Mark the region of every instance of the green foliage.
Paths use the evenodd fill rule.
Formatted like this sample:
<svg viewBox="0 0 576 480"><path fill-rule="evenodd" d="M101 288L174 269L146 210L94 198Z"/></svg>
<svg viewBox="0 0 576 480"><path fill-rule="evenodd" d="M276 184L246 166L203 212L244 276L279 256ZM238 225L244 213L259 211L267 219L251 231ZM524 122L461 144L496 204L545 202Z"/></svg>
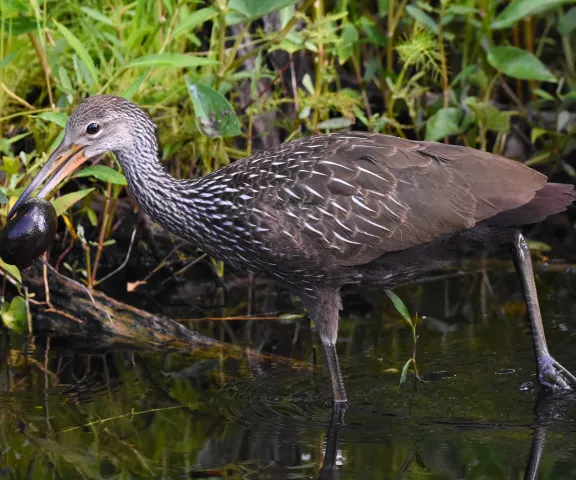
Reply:
<svg viewBox="0 0 576 480"><path fill-rule="evenodd" d="M28 331L28 319L26 307L26 300L20 296L15 296L10 303L5 301L0 309L0 316L4 325L11 330L22 335L26 334Z"/></svg>
<svg viewBox="0 0 576 480"><path fill-rule="evenodd" d="M127 63L125 68L132 67L183 67L190 68L218 64L215 60L207 58L198 57L177 53L162 53L160 54L152 54L143 56Z"/></svg>
<svg viewBox="0 0 576 480"><path fill-rule="evenodd" d="M199 130L209 137L225 136L236 136L241 133L240 126L233 108L227 99L221 94L210 87L199 82L194 81L186 75L185 80L195 112L197 125Z"/></svg>
<svg viewBox="0 0 576 480"><path fill-rule="evenodd" d="M413 322L411 317L406 306L402 300L391 290L385 290L387 295L393 303L396 309L408 324L412 326Z"/></svg>
<svg viewBox="0 0 576 480"><path fill-rule="evenodd" d="M461 132L461 128L459 124L462 113L460 109L453 107L446 107L440 109L428 119L426 126L426 132L425 139L429 141L437 141L449 136L455 135Z"/></svg>
<svg viewBox="0 0 576 480"><path fill-rule="evenodd" d="M471 109L478 123L485 128L489 130L501 133L508 133L510 129L510 116L509 112L503 112L499 110L493 105L488 102L481 102L475 97L468 97L465 102L467 106Z"/></svg>
<svg viewBox="0 0 576 480"><path fill-rule="evenodd" d="M396 310L410 326L412 331L413 345L412 357L406 361L402 369L399 384L402 385L405 383L410 365L412 365L417 380L419 377L416 360L416 346L418 337L416 333L416 328L418 323L417 318L413 319L410 315L408 310L402 299L395 294L392 290L386 289L385 292L392 302Z"/></svg>
<svg viewBox="0 0 576 480"><path fill-rule="evenodd" d="M79 190L71 193L60 196L57 198L52 200L51 202L55 209L58 216L62 215L64 213L72 206L79 201L85 197L95 189L89 188L87 189Z"/></svg>
<svg viewBox="0 0 576 480"><path fill-rule="evenodd" d="M0 257L0 267L2 271L6 272L15 279L19 281L20 283L22 280L21 275L19 270L16 266L8 264L2 260Z"/></svg>
<svg viewBox="0 0 576 480"><path fill-rule="evenodd" d="M285 7L293 6L296 0L268 0L264 1L260 0L229 0L227 7L232 13L227 20L227 24L229 25L242 22L251 21L262 17L267 14L271 13Z"/></svg>
<svg viewBox="0 0 576 480"><path fill-rule="evenodd" d="M576 7L573 2L558 0L516 0L506 3L467 0L350 2L263 0L140 0L118 3L95 0L88 3L74 0L68 2L0 1L0 109L3 182L0 186L0 224L17 196L62 138L62 130L72 109L89 94L106 93L125 96L146 108L158 125L163 157L171 173L184 178L202 175L252 153L258 139L285 139L342 129L363 129L417 139L453 142L500 153L520 116L534 145L528 164L541 165L547 173L575 171L564 159L574 148L573 108L576 97ZM72 202L73 196L57 200L68 231L77 240L77 225L92 225L96 230L86 230L86 248L98 247L86 255L86 262L98 262L102 249L114 235L113 219L118 198L125 195L125 179L105 161L74 176L66 194L90 195L82 202ZM105 211L97 212L88 205L96 195L105 195ZM558 116L555 125L543 123L541 111ZM96 277L86 280L91 286L98 282Z"/></svg>
<svg viewBox="0 0 576 480"><path fill-rule="evenodd" d="M508 28L512 26L518 21L531 15L541 14L557 8L558 7L563 4L567 4L574 3L574 0L515 0L510 3L506 7L491 24L491 28L494 30Z"/></svg>
<svg viewBox="0 0 576 480"><path fill-rule="evenodd" d="M488 61L495 69L512 77L524 80L533 80L540 81L557 82L556 78L544 64L534 55L524 50L510 46L500 46L489 49L488 53Z"/></svg>
<svg viewBox="0 0 576 480"><path fill-rule="evenodd" d="M112 183L112 184L125 186L127 183L125 178L122 174L115 170L109 167L102 165L95 165L84 168L74 175L75 178L88 177L90 176L102 181Z"/></svg>

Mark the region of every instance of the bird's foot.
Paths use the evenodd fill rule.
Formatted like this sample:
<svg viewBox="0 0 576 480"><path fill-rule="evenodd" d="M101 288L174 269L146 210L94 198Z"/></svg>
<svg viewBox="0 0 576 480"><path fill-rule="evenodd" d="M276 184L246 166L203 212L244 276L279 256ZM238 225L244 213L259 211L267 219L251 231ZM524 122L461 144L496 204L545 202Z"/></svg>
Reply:
<svg viewBox="0 0 576 480"><path fill-rule="evenodd" d="M548 354L547 356L539 361L538 375L540 384L554 393L566 392L576 390L576 377L552 357Z"/></svg>

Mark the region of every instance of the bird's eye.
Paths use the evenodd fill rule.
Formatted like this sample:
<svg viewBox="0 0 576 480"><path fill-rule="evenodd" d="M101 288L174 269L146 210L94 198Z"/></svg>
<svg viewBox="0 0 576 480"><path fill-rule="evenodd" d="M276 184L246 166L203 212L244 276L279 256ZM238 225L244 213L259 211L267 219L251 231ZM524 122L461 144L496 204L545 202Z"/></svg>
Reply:
<svg viewBox="0 0 576 480"><path fill-rule="evenodd" d="M93 135L99 132L100 128L100 126L96 123L91 123L87 126L86 131L86 133L90 135Z"/></svg>

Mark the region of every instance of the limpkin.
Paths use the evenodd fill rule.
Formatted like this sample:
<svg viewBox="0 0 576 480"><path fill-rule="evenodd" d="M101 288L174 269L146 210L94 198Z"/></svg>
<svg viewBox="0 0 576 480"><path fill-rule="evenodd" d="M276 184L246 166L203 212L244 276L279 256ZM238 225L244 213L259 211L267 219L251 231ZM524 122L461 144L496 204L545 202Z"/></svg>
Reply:
<svg viewBox="0 0 576 480"><path fill-rule="evenodd" d="M341 287L350 284L391 287L457 258L511 244L531 323L539 383L554 390L576 389L576 379L548 353L537 297L529 248L518 228L565 210L574 200L574 186L548 183L545 176L517 162L467 147L428 142L418 142L374 133L346 132L312 136L272 147L200 178L179 180L171 177L159 163L156 127L147 114L130 101L113 95L92 96L79 105L68 120L63 140L12 208L10 215L48 178L38 195L42 199L69 174L88 159L112 151L123 168L131 194L149 216L160 225L237 269L265 272L284 284L300 297L316 327L325 349L335 403L347 401L336 350Z"/></svg>

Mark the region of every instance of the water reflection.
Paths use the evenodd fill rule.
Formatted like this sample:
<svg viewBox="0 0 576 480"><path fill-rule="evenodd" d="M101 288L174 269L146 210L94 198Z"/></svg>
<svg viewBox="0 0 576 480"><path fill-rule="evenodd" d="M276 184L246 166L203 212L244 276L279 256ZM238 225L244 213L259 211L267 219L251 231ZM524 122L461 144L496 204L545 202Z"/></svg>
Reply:
<svg viewBox="0 0 576 480"><path fill-rule="evenodd" d="M329 380L308 320L233 322L199 322L197 327L215 337L252 345L243 358L232 358L218 352L77 352L76 345L52 344L47 354L43 348L26 353L21 345L8 343L4 337L0 375L0 460L5 478L286 478L353 479L408 478L517 478L524 474L529 478L570 478L576 471L576 401L574 396L546 397L522 386L535 379L529 327L525 320L520 292L512 272L490 273L487 285L480 275L468 275L407 288L398 292L412 311L427 317L419 326L417 359L424 382L415 382L412 376L399 388L399 369L412 354L411 333L379 291L347 293L339 348L351 402L349 409L331 409ZM568 367L575 366L572 313L574 294L569 275L542 274L542 304L551 350ZM289 311L290 299L276 289L255 291L256 312ZM229 292L230 307L203 311L226 317L238 313L236 299L246 299L245 287ZM289 363L274 360L283 356L294 359Z"/></svg>

